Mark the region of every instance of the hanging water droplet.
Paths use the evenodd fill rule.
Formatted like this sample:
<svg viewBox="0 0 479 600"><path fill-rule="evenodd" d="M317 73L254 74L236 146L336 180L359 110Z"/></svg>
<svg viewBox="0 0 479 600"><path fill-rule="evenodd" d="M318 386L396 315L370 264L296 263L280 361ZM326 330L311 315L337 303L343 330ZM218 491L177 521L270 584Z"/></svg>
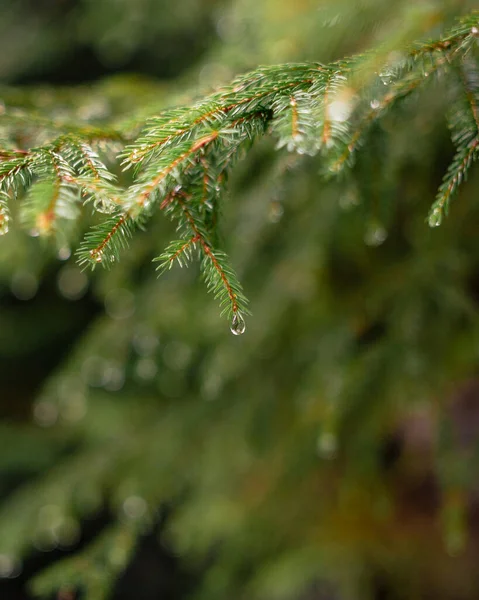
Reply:
<svg viewBox="0 0 479 600"><path fill-rule="evenodd" d="M93 205L95 210L100 213L105 214L111 214L115 209L117 205L115 202L108 198L103 197L99 197L94 199Z"/></svg>
<svg viewBox="0 0 479 600"><path fill-rule="evenodd" d="M97 263L101 263L102 261L102 254L100 251L96 250L92 250L90 253L90 255L93 261Z"/></svg>
<svg viewBox="0 0 479 600"><path fill-rule="evenodd" d="M430 227L439 227L442 221L442 210L438 207L432 211L429 216L428 223Z"/></svg>
<svg viewBox="0 0 479 600"><path fill-rule="evenodd" d="M233 317L230 328L231 332L235 335L241 335L245 332L246 326L245 321L241 314L238 312L236 312Z"/></svg>

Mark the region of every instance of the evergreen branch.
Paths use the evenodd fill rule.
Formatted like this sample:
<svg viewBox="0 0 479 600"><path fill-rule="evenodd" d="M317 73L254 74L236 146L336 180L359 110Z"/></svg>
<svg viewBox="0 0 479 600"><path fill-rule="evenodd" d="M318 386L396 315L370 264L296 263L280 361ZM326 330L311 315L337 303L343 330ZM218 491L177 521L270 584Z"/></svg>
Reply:
<svg viewBox="0 0 479 600"><path fill-rule="evenodd" d="M33 127L40 124L57 135L56 139L28 150L0 149L0 190L17 196L20 189L33 185L25 199L24 220L44 233L52 232L59 217L72 220L78 216L79 201L92 202L94 211L111 215L87 233L78 253L80 264L110 264L127 245L135 229L142 226L157 205L177 222L181 240L170 244L159 258L161 272L176 262L189 260L192 248L198 246L202 259L202 267L208 286L232 315L246 311L246 300L225 255L213 245L217 224L218 198L235 161L250 144L266 133L273 133L278 139L277 147L313 155L320 152L333 173L350 163L370 126L437 72L448 74L463 60L463 86L468 106L451 126L457 153L440 189L432 211L447 209L450 197L465 177L470 164L477 156L478 109L479 101L477 68L467 57L477 38L471 23L477 23L478 12L474 12L462 20L443 37L410 48L396 64L387 64L380 74L375 73L382 52L365 54L329 64L306 63L259 67L189 107L171 109L149 120L136 140L125 146L119 156L125 169L133 167L133 182L126 190L117 186L115 177L92 147L94 141L120 139L114 131L82 125L64 125L31 117ZM29 119L24 114L13 111L6 121Z"/></svg>
<svg viewBox="0 0 479 600"><path fill-rule="evenodd" d="M368 106L367 112L358 118L358 125L352 133L339 156L332 162L329 168L330 172L339 172L350 160L359 143L373 123L381 117L397 103L413 93L416 89L426 81L429 76L437 71L448 63L450 58L448 55L442 55L434 60L433 64L426 72L423 67L423 54L418 52L413 63L407 62L399 74L395 75L396 79L388 91L382 98L373 100Z"/></svg>
<svg viewBox="0 0 479 600"><path fill-rule="evenodd" d="M32 175L30 167L34 159L33 155L29 152L17 151L10 152L5 150L0 157L0 189L9 192L11 189L15 196L19 194L18 190L23 187L27 186L30 180ZM4 155L6 160L1 160Z"/></svg>
<svg viewBox="0 0 479 600"><path fill-rule="evenodd" d="M177 167L184 162L199 150L214 140L218 137L218 131L214 131L197 140L192 144L185 148L181 145L176 157L162 168L159 173L154 176L151 180L143 184L144 188L138 196L136 200L136 204L141 207L144 206L150 195L161 182Z"/></svg>
<svg viewBox="0 0 479 600"><path fill-rule="evenodd" d="M430 216L430 223L434 226L439 225L443 210L447 213L448 205L451 197L457 189L461 182L466 179L467 172L473 160L477 158L479 154L479 138L475 138L469 146L458 151L449 167L439 191L438 196L431 209Z"/></svg>
<svg viewBox="0 0 479 600"><path fill-rule="evenodd" d="M234 271L229 264L227 255L221 251L213 249L205 234L201 229L201 224L197 223L192 212L187 206L185 201L181 199L178 201L193 232L200 244L203 252L202 270L203 270L208 290L214 293L216 299L220 299L220 306L224 308L221 314L227 314L234 317L237 313L248 313L247 306L247 300L242 291L242 288Z"/></svg>
<svg viewBox="0 0 479 600"><path fill-rule="evenodd" d="M9 222L10 218L8 202L8 196L5 191L0 190L0 235L3 235L7 233L9 229Z"/></svg>
<svg viewBox="0 0 479 600"><path fill-rule="evenodd" d="M463 61L458 67L457 71L459 80L462 86L458 91L448 116L452 140L456 148L456 153L448 169L429 213L429 222L432 227L441 224L443 214L447 215L451 198L457 190L460 185L467 177L467 173L472 162L477 159L479 152L479 122L478 115L479 93L479 74L476 66L469 61Z"/></svg>
<svg viewBox="0 0 479 600"><path fill-rule="evenodd" d="M308 89L320 72L328 71L324 65L314 64L298 64L273 67L263 67L233 81L231 85L222 89L189 109L170 111L148 122L146 132L133 144L126 147L122 155L127 166L133 166L146 158L150 159L165 146L181 142L185 137L189 138L196 129L206 126L211 128L220 127L229 120L233 121L241 113L251 113L270 106L275 96L290 92L295 88L299 90ZM254 93L250 93L251 88L259 88Z"/></svg>
<svg viewBox="0 0 479 600"><path fill-rule="evenodd" d="M30 585L33 592L37 595L43 597L58 593L58 598L63 597L62 591L68 590L72 591L82 590L90 598L97 600L106 600L110 595L112 586L115 579L125 568L135 548L135 544L140 533L140 528L129 523L115 523L107 528L90 544L80 556L67 557L51 566L35 576Z"/></svg>
<svg viewBox="0 0 479 600"><path fill-rule="evenodd" d="M462 81L471 113L472 118L475 124L477 133L479 134L479 70L473 62L469 60L465 60L462 64L460 69Z"/></svg>
<svg viewBox="0 0 479 600"><path fill-rule="evenodd" d="M110 263L116 260L120 252L126 248L133 234L134 229L141 224L133 220L128 213L116 211L109 219L92 228L87 234L77 253L79 264L83 266L90 265L93 267L97 264L101 263L108 267Z"/></svg>
<svg viewBox="0 0 479 600"><path fill-rule="evenodd" d="M171 242L170 244L160 256L154 259L154 262L158 262L160 263L156 269L159 275L172 268L172 267L176 259L180 267L186 266L189 261L190 263L192 256L192 251L201 237L196 233L187 240L180 240Z"/></svg>

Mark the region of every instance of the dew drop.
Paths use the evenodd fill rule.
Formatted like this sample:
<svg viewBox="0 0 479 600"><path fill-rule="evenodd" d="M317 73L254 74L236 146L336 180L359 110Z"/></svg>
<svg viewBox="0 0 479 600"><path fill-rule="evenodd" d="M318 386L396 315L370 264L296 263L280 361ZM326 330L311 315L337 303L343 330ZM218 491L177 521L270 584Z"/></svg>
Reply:
<svg viewBox="0 0 479 600"><path fill-rule="evenodd" d="M230 328L231 332L235 335L241 335L245 332L246 326L245 321L241 314L238 312L236 312L233 317Z"/></svg>
<svg viewBox="0 0 479 600"><path fill-rule="evenodd" d="M93 205L95 210L100 213L105 214L109 214L113 213L117 205L111 199L103 197L99 197L94 200Z"/></svg>
<svg viewBox="0 0 479 600"><path fill-rule="evenodd" d="M479 28L475 26L474 25L471 29L471 34L476 37L479 37Z"/></svg>
<svg viewBox="0 0 479 600"><path fill-rule="evenodd" d="M429 217L428 222L429 226L432 227L439 227L442 221L442 210L439 208L435 208L432 212Z"/></svg>
<svg viewBox="0 0 479 600"><path fill-rule="evenodd" d="M103 262L102 261L102 253L97 250L92 250L90 253L91 258L94 262L99 263Z"/></svg>

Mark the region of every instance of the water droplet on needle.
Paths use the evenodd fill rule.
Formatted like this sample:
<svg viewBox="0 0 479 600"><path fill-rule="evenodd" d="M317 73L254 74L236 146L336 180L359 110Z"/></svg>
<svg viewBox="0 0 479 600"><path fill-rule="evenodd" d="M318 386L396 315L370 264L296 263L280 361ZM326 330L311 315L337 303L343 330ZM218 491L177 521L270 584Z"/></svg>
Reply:
<svg viewBox="0 0 479 600"><path fill-rule="evenodd" d="M231 332L235 335L241 335L245 332L246 326L245 321L241 314L242 313L236 312L233 317L230 328Z"/></svg>
<svg viewBox="0 0 479 600"><path fill-rule="evenodd" d="M428 223L430 227L439 227L442 221L442 212L440 208L435 208L430 214L429 218Z"/></svg>

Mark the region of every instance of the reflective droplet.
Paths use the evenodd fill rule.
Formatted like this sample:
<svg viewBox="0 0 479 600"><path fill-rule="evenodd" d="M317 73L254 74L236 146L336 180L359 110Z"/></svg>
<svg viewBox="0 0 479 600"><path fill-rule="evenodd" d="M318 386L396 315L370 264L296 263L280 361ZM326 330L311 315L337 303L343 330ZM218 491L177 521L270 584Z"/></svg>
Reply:
<svg viewBox="0 0 479 600"><path fill-rule="evenodd" d="M148 506L145 500L141 496L133 495L126 498L123 503L122 508L124 513L127 518L133 520L138 519L146 515Z"/></svg>
<svg viewBox="0 0 479 600"><path fill-rule="evenodd" d="M67 246L65 246L58 249L57 256L60 260L68 260L69 257L70 259L71 253L71 249Z"/></svg>
<svg viewBox="0 0 479 600"><path fill-rule="evenodd" d="M476 37L479 37L479 28L475 26L474 25L471 29L471 34Z"/></svg>
<svg viewBox="0 0 479 600"><path fill-rule="evenodd" d="M245 321L240 312L236 312L233 317L230 329L233 334L236 335L240 335L244 333L246 328L246 326Z"/></svg>
<svg viewBox="0 0 479 600"><path fill-rule="evenodd" d="M442 211L440 208L436 208L431 212L429 216L428 223L430 227L439 227L442 221Z"/></svg>
<svg viewBox="0 0 479 600"><path fill-rule="evenodd" d="M156 363L153 359L147 357L143 357L136 362L135 369L135 373L138 378L145 381L152 380L156 376L158 369Z"/></svg>
<svg viewBox="0 0 479 600"><path fill-rule="evenodd" d="M97 263L101 263L102 261L102 254L100 251L96 250L93 250L89 252L92 260Z"/></svg>
<svg viewBox="0 0 479 600"><path fill-rule="evenodd" d="M383 226L378 223L372 223L368 228L365 234L364 239L366 245L374 247L380 246L387 238L387 231Z"/></svg>
<svg viewBox="0 0 479 600"><path fill-rule="evenodd" d="M105 214L111 214L115 209L117 205L115 202L108 198L103 197L99 197L94 199L93 205L95 210L100 213Z"/></svg>
<svg viewBox="0 0 479 600"><path fill-rule="evenodd" d="M47 428L53 426L57 422L58 414L58 409L56 405L49 401L44 400L35 404L33 408L33 416L35 421L39 426Z"/></svg>

